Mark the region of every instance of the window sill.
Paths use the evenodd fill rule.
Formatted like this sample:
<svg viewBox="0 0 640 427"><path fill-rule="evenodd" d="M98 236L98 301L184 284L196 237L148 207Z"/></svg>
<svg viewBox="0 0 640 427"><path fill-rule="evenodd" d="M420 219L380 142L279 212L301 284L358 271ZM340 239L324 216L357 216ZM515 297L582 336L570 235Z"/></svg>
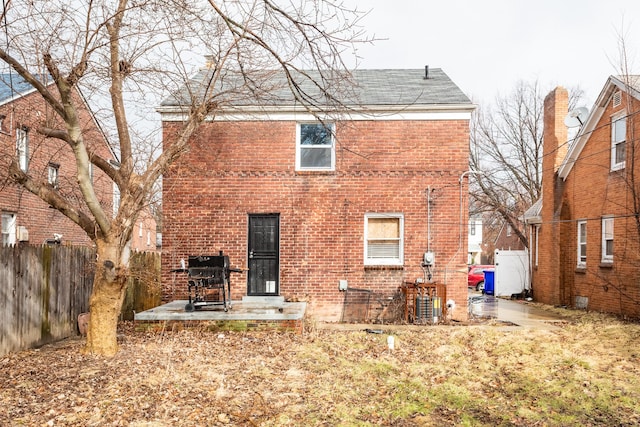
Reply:
<svg viewBox="0 0 640 427"><path fill-rule="evenodd" d="M601 261L600 265L599 266L600 268L611 269L613 268L613 262L611 261L609 262L605 261Z"/></svg>
<svg viewBox="0 0 640 427"><path fill-rule="evenodd" d="M577 266L575 270L575 273L578 274L586 274L587 270L586 266Z"/></svg>
<svg viewBox="0 0 640 427"><path fill-rule="evenodd" d="M297 175L333 175L337 172L334 170L296 170L295 173Z"/></svg>
<svg viewBox="0 0 640 427"><path fill-rule="evenodd" d="M624 164L616 166L610 168L610 175L618 175L622 174L625 170L625 166Z"/></svg>

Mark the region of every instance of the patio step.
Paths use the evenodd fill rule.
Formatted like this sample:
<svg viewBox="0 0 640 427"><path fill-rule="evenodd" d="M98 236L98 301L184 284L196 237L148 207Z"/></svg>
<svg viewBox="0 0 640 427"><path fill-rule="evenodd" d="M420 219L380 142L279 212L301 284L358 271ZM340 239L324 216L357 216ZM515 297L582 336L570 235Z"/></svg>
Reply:
<svg viewBox="0 0 640 427"><path fill-rule="evenodd" d="M242 296L242 304L253 304L275 306L279 306L284 304L284 296Z"/></svg>

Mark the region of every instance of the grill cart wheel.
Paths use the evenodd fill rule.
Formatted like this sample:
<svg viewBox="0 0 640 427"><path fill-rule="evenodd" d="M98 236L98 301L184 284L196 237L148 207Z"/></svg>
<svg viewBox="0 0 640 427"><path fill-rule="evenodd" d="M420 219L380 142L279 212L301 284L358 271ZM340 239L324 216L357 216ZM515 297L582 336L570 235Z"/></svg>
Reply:
<svg viewBox="0 0 640 427"><path fill-rule="evenodd" d="M187 303L185 306L185 311L188 312L193 312L195 308L194 304L192 303Z"/></svg>

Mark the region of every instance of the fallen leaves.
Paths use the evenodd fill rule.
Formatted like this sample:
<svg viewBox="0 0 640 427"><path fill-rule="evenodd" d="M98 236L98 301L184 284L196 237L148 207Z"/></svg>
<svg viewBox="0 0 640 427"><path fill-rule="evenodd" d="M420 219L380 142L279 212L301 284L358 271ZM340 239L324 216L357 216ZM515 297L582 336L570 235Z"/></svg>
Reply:
<svg viewBox="0 0 640 427"><path fill-rule="evenodd" d="M75 339L5 356L0 361L0 425L69 426L204 426L395 425L401 426L457 424L496 425L501 424L524 425L632 425L640 419L640 362L638 355L640 325L621 323L609 318L605 329L602 317L570 319L555 331L505 331L490 326L454 327L393 328L394 348L390 350L388 338L392 333L368 334L361 330L315 328L302 335L272 332L237 332L213 333L196 329L155 333L134 331L128 322L121 325L119 354L109 359L80 354L83 340Z"/></svg>

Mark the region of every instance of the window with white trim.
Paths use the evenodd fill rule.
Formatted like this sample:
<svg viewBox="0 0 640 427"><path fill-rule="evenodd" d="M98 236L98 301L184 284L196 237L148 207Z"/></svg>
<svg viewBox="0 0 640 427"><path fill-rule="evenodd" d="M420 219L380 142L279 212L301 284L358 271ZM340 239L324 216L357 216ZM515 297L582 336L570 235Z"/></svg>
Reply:
<svg viewBox="0 0 640 427"><path fill-rule="evenodd" d="M403 265L403 214L365 214L365 254L364 261L365 265Z"/></svg>
<svg viewBox="0 0 640 427"><path fill-rule="evenodd" d="M540 226L535 225L535 264L536 268L538 266L539 254L539 238Z"/></svg>
<svg viewBox="0 0 640 427"><path fill-rule="evenodd" d="M121 195L119 187L114 183L113 186L113 216L115 217L117 214L119 209L121 197Z"/></svg>
<svg viewBox="0 0 640 427"><path fill-rule="evenodd" d="M585 267L587 260L587 220L582 220L577 222L577 267Z"/></svg>
<svg viewBox="0 0 640 427"><path fill-rule="evenodd" d="M611 122L611 170L619 170L625 168L626 150L626 112L612 117Z"/></svg>
<svg viewBox="0 0 640 427"><path fill-rule="evenodd" d="M28 128L24 127L20 127L16 129L16 154L18 159L18 163L20 168L23 172L27 172L28 168L28 155L29 147Z"/></svg>
<svg viewBox="0 0 640 427"><path fill-rule="evenodd" d="M602 217L602 257L601 261L604 263L613 263L613 253L614 231L614 217Z"/></svg>
<svg viewBox="0 0 640 427"><path fill-rule="evenodd" d="M1 218L1 228L2 244L6 245L15 244L16 242L16 214L10 213L2 213Z"/></svg>
<svg viewBox="0 0 640 427"><path fill-rule="evenodd" d="M48 183L55 188L59 187L58 186L59 172L59 165L55 163L50 162L48 165Z"/></svg>
<svg viewBox="0 0 640 427"><path fill-rule="evenodd" d="M298 123L297 128L296 155L296 170L335 170L335 157L334 128L333 124L311 123Z"/></svg>

